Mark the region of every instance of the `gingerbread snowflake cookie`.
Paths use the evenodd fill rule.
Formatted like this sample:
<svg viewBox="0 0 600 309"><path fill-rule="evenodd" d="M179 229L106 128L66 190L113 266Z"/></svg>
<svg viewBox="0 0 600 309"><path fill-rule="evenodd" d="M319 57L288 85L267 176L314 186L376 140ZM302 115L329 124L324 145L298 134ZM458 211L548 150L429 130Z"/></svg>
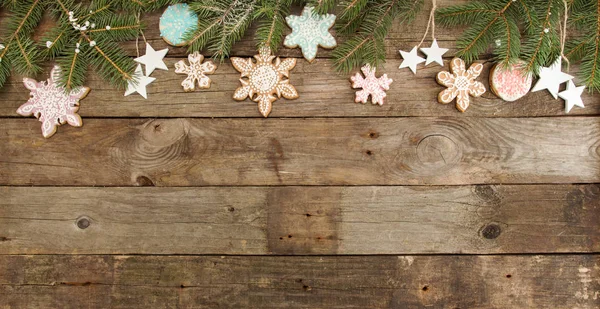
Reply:
<svg viewBox="0 0 600 309"><path fill-rule="evenodd" d="M356 92L355 102L365 104L368 100L369 96L371 96L371 100L373 104L383 105L386 94L386 90L389 90L390 85L393 81L392 79L388 78L386 74L378 78L375 75L376 69L367 64L360 69L364 73L364 77L359 73L357 73L351 77L352 85L353 88L361 88L363 89Z"/></svg>
<svg viewBox="0 0 600 309"><path fill-rule="evenodd" d="M77 113L79 106L79 100L83 99L91 89L87 87L79 87L68 90L58 85L58 81L60 77L60 68L55 65L51 72L50 78L46 81L39 82L30 78L24 78L23 81L26 88L30 90L30 99L17 109L17 113L23 116L29 116L33 114L42 124L42 135L46 138L51 137L56 131L58 126L66 123L76 127L81 127L83 123L81 118Z"/></svg>
<svg viewBox="0 0 600 309"><path fill-rule="evenodd" d="M524 68L526 64L524 61L519 61L510 65L497 64L491 69L489 78L491 91L497 96L503 100L511 102L520 99L528 93L532 84L532 74L526 72Z"/></svg>
<svg viewBox="0 0 600 309"><path fill-rule="evenodd" d="M475 63L466 71L465 62L459 58L455 58L451 61L450 66L451 72L443 71L438 73L436 78L438 83L448 88L438 94L438 101L443 104L447 104L451 102L456 98L456 107L463 113L469 106L470 100L469 96L478 97L486 92L485 86L480 82L476 81L476 79L481 73L484 66L480 63Z"/></svg>
<svg viewBox="0 0 600 309"><path fill-rule="evenodd" d="M211 80L205 75L215 73L216 67L212 61L203 62L204 56L197 52L188 55L189 66L186 64L184 60L181 60L175 64L175 73L180 74L187 74L188 76L181 84L185 92L194 91L196 82L200 88L210 88Z"/></svg>
<svg viewBox="0 0 600 309"><path fill-rule="evenodd" d="M334 48L337 44L335 39L328 31L334 24L336 16L331 14L320 15L313 11L313 7L306 6L300 16L292 15L286 17L286 22L292 29L292 33L286 36L284 41L284 45L289 48L293 48L300 47L305 58L311 63L316 57L318 46L329 49Z"/></svg>
<svg viewBox="0 0 600 309"><path fill-rule="evenodd" d="M272 108L272 103L277 99L274 95L288 99L295 99L299 96L295 88L289 83L289 79L283 79L289 76L289 71L295 67L296 63L296 59L292 58L281 60L277 57L271 55L271 50L267 47L263 47L259 49L259 54L254 56L256 63L250 58L242 58L232 57L231 60L234 67L237 71L241 72L241 77L240 81L242 86L237 89L232 97L236 100L241 101L249 98L259 104L259 111L264 117L268 116ZM275 63L272 62L276 58Z"/></svg>

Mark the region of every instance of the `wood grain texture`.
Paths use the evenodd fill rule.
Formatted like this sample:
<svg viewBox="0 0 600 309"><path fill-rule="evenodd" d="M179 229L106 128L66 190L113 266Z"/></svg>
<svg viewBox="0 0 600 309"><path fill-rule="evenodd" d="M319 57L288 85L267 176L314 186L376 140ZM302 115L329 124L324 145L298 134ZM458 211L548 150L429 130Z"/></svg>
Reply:
<svg viewBox="0 0 600 309"><path fill-rule="evenodd" d="M316 119L86 119L83 128L62 126L54 137L45 141L39 131L40 123L34 119L0 119L0 126L6 129L0 136L0 145L3 155L0 159L0 185L81 185L130 186L146 184L160 186L253 185L447 185L494 183L587 183L600 182L600 120L595 117L562 117L558 118L435 118L373 119L358 118Z"/></svg>
<svg viewBox="0 0 600 309"><path fill-rule="evenodd" d="M532 256L422 256L290 257L188 256L154 257L132 256L0 256L0 270L5 273L0 279L0 307L37 309L104 308L352 308L483 308L487 309L502 308L570 308L587 309L598 308L600 288L600 256L596 255Z"/></svg>
<svg viewBox="0 0 600 309"><path fill-rule="evenodd" d="M449 187L231 187L191 188L112 188L0 187L0 254L309 254L313 254L506 253L600 252L600 190L598 185L508 185L496 186L481 185Z"/></svg>
<svg viewBox="0 0 600 309"><path fill-rule="evenodd" d="M310 64L300 59L290 75L290 81L298 90L300 97L295 100L278 99L274 104L270 118L285 117L345 117L450 116L458 118L481 117L509 117L564 116L564 101L553 99L547 91L531 93L517 102L504 102L488 91L481 97L472 99L469 109L464 113L457 111L454 103L446 104L437 103L437 94L446 88L437 84L435 77L438 72L447 69L440 66L432 66L422 69L415 76L408 69L398 70L400 60L390 60L379 70L378 75L385 73L394 81L383 106L354 103L355 89L351 89L350 75L339 74L332 70L330 60L320 59ZM123 92L113 88L91 72L86 85L93 89L81 103L80 114L84 117L249 117L262 118L255 103L248 100L240 102L232 99L233 92L240 86L240 74L227 62L219 65L216 73L210 76L212 83L210 89L188 93L184 92L180 84L184 76L173 73L174 64L178 59L166 59L170 71L156 70L152 76L158 79L147 87L149 96L147 100L138 95L123 97ZM29 99L29 92L24 86L20 77L12 76L0 93L0 116L20 117L16 112L17 108ZM575 108L567 115L600 115L600 96L584 92L585 108ZM488 76L491 64L487 63L480 79L488 87ZM45 80L47 75L38 77Z"/></svg>

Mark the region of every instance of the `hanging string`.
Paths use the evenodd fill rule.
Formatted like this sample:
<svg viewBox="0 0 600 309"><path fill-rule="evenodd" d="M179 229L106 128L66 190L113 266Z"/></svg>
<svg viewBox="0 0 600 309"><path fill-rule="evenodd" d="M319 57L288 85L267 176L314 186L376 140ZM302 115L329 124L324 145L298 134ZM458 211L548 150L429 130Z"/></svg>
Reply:
<svg viewBox="0 0 600 309"><path fill-rule="evenodd" d="M137 57L140 57L139 44L139 36L137 36L135 46L136 44L136 49ZM147 44L147 40L145 36L143 31L142 31L140 27L139 31L142 37L145 44ZM138 12L139 13L136 16L137 22L139 25L140 21L140 13Z"/></svg>
<svg viewBox="0 0 600 309"><path fill-rule="evenodd" d="M567 0L563 0L565 12L564 10L564 19L561 25L560 19L559 22L560 37L561 43L561 48L560 55L562 59L566 62L567 70L568 73L570 65L569 59L565 56L564 52L565 48L567 33L568 10L568 5Z"/></svg>
<svg viewBox="0 0 600 309"><path fill-rule="evenodd" d="M135 47L136 45L136 53L138 58L140 57L139 44L139 36L140 35L136 36ZM137 16L136 14L136 18L138 25L140 22L140 13L138 12ZM141 30L140 31L141 33ZM143 36L143 33L142 34ZM145 41L145 38L144 39Z"/></svg>
<svg viewBox="0 0 600 309"><path fill-rule="evenodd" d="M432 8L430 12L429 18L426 30L424 35L417 47L418 48L422 45L431 27L431 37L433 41L435 38L435 13L437 6L436 0L432 0Z"/></svg>

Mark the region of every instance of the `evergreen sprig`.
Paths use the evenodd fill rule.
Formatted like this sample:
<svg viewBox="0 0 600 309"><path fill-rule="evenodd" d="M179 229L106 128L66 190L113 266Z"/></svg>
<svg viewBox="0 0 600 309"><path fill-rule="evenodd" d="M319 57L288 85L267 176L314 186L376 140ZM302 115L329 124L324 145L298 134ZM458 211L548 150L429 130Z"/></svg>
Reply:
<svg viewBox="0 0 600 309"><path fill-rule="evenodd" d="M267 46L275 53L281 44L286 23L285 19L289 14L293 0L261 0L257 9L255 19L259 20L258 27L256 33L256 38L258 42L258 47Z"/></svg>
<svg viewBox="0 0 600 309"><path fill-rule="evenodd" d="M566 55L572 61L581 61L580 73L588 89L600 91L600 3L596 1L574 0L571 6L570 25L576 29L579 35L572 38L567 44L567 50Z"/></svg>
<svg viewBox="0 0 600 309"><path fill-rule="evenodd" d="M457 55L469 62L473 61L493 47L493 56L497 62L509 63L521 59L525 61L527 71L538 75L540 67L549 65L561 55L560 24L565 12L565 6L563 0L490 0L488 1L474 1L469 3L439 9L436 15L437 23L447 27L454 27L460 25L468 25L469 27L457 42L458 51ZM580 74L587 87L592 90L600 90L600 6L598 0L568 0L568 31L575 33L567 38L565 55L571 62L581 61Z"/></svg>
<svg viewBox="0 0 600 309"><path fill-rule="evenodd" d="M385 40L394 20L398 19L400 24L412 22L423 5L423 0L359 0L355 1L341 1L340 6L341 12L337 22L337 33L345 36L347 40L332 52L335 69L342 72L348 72L365 64L377 66L385 61Z"/></svg>
<svg viewBox="0 0 600 309"><path fill-rule="evenodd" d="M3 86L10 75L13 68L18 73L24 75L34 75L42 70L40 64L43 59L40 55L39 50L31 38L32 33L39 23L42 17L44 10L44 5L42 0L36 0L8 1L4 0L2 4L10 9L12 14L7 18L6 23L8 24L6 32L2 37L3 48L0 48L0 87Z"/></svg>
<svg viewBox="0 0 600 309"><path fill-rule="evenodd" d="M129 14L118 14L115 10L119 8L112 0L102 0L92 1L87 7L81 3L76 3L72 0L56 0L49 3L49 7L59 22L44 37L47 58L57 58L56 62L61 68L61 76L60 83L68 89L80 86L84 84L88 66L91 65L99 74L103 78L119 89L127 88L128 81L132 80L135 63L116 42L134 39L138 36L141 26L136 17Z"/></svg>
<svg viewBox="0 0 600 309"><path fill-rule="evenodd" d="M222 60L229 55L232 45L241 39L249 26L257 15L255 12L258 7L258 0L204 0L190 3L190 8L198 14L200 22L197 28L185 34L185 40L188 42L190 51L199 51L205 48L213 53L213 57L218 58Z"/></svg>

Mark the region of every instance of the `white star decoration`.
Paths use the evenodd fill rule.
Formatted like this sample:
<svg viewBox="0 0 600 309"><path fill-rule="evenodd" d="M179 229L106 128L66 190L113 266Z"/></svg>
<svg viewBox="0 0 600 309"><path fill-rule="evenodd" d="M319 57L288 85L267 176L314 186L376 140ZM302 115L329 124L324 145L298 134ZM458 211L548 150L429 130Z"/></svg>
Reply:
<svg viewBox="0 0 600 309"><path fill-rule="evenodd" d="M559 93L558 96L564 100L565 100L565 113L569 113L573 106L577 106L583 108L584 106L581 96L584 90L585 86L576 87L572 80L569 80L567 84L566 90Z"/></svg>
<svg viewBox="0 0 600 309"><path fill-rule="evenodd" d="M417 47L415 46L410 52L406 52L401 50L399 51L403 59L404 59L399 68L401 69L404 68L408 67L416 75L417 65L426 61L425 59L417 55Z"/></svg>
<svg viewBox="0 0 600 309"><path fill-rule="evenodd" d="M559 88L561 84L570 80L574 78L574 77L570 75L563 72L561 68L562 62L560 57L549 67L542 67L540 70L539 79L536 84L530 92L535 92L541 90L547 89L556 100L558 98Z"/></svg>
<svg viewBox="0 0 600 309"><path fill-rule="evenodd" d="M168 51L168 48L158 51L154 50L150 44L146 42L146 54L133 60L137 62L145 65L146 71L146 76L149 76L155 69L168 70L168 68L164 62L163 59L166 55Z"/></svg>
<svg viewBox="0 0 600 309"><path fill-rule="evenodd" d="M138 65L134 73L134 78L128 82L128 86L124 96L127 96L131 94L136 92L146 99L147 99L147 95L146 86L155 80L157 78L149 77L144 75L142 70L141 65ZM136 82L137 79L137 84Z"/></svg>
<svg viewBox="0 0 600 309"><path fill-rule="evenodd" d="M421 52L428 56L427 57L425 65L429 65L430 63L435 62L442 66L444 66L443 60L442 57L449 49L439 47L436 39L434 39L432 43L430 48L420 48Z"/></svg>

